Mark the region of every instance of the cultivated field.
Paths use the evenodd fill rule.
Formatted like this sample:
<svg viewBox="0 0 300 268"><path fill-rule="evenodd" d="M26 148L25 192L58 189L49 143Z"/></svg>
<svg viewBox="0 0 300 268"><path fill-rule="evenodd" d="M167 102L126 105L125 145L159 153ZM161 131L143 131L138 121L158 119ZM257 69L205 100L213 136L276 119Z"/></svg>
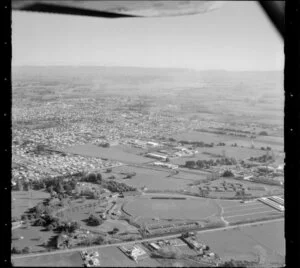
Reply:
<svg viewBox="0 0 300 268"><path fill-rule="evenodd" d="M145 218L152 218L157 217L163 219L181 219L200 220L210 216L218 212L218 208L216 204L209 199L195 198L189 198L185 200L159 199L151 199L148 197L141 197L136 199L133 201L129 202L124 206L124 210L133 216L139 216Z"/></svg>
<svg viewBox="0 0 300 268"><path fill-rule="evenodd" d="M13 260L13 262L14 266L18 267L18 266L22 267L26 266L31 267L84 267L84 264L79 252L71 252L73 253L68 253L51 255L47 255L36 257L26 257Z"/></svg>

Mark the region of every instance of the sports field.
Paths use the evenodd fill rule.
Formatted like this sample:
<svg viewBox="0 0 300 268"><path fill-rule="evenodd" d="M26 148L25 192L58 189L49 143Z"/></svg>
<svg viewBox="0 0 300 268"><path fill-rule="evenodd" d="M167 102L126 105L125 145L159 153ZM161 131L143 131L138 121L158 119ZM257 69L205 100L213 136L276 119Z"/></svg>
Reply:
<svg viewBox="0 0 300 268"><path fill-rule="evenodd" d="M133 200L124 205L123 209L128 213L133 216L139 216L145 218L152 218L157 217L163 219L185 219L198 220L203 219L212 215L218 212L218 207L215 203L208 199L196 198L189 198L185 200L163 199L152 199L149 197L140 197Z"/></svg>
<svg viewBox="0 0 300 268"><path fill-rule="evenodd" d="M149 162L152 160L151 159L131 153L129 153L125 146L120 145L112 146L108 148L99 147L95 145L91 144L86 144L84 145L78 145L74 146L64 149L64 152L87 156L90 157L95 157L106 158L106 159L118 161L126 163L144 163Z"/></svg>
<svg viewBox="0 0 300 268"><path fill-rule="evenodd" d="M196 177L194 174L193 178L186 178L184 174L179 174L173 177L170 176L171 172L169 169L163 170L148 168L126 166L121 166L112 169L114 173L127 172L135 172L136 175L129 179L123 180L119 180L131 186L139 188L145 186L150 190L178 190L187 189L189 183ZM201 178L200 174L198 178Z"/></svg>
<svg viewBox="0 0 300 268"><path fill-rule="evenodd" d="M19 267L17 266L24 267L24 266L31 267L84 267L84 264L79 252L71 252L73 253L68 253L51 255L47 255L35 257L26 257L13 260L13 262L14 266Z"/></svg>

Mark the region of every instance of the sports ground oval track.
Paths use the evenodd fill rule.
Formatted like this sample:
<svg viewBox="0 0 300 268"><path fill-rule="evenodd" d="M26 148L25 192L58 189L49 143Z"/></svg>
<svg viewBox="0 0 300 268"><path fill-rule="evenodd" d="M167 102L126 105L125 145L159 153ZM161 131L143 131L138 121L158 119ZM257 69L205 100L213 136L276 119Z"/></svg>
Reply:
<svg viewBox="0 0 300 268"><path fill-rule="evenodd" d="M186 199L151 199L151 197L155 197L157 195L152 195L154 196L140 197L135 199L127 202L122 208L126 213L134 217L151 218L157 217L161 219L167 219L190 220L199 220L215 215L219 213L219 207L214 201L210 199L198 198L194 198L186 197Z"/></svg>

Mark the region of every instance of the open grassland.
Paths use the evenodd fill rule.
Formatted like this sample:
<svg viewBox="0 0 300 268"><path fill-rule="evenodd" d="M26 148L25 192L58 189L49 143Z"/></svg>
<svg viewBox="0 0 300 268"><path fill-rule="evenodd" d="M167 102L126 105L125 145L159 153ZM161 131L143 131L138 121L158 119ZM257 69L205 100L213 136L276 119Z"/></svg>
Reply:
<svg viewBox="0 0 300 268"><path fill-rule="evenodd" d="M285 248L284 227L284 221L280 221L282 222L275 222L267 224L262 224L258 226L251 226L240 229L243 233L251 237L252 239L257 241L266 247L267 247L273 250L282 256L285 256L285 252L286 252Z"/></svg>
<svg viewBox="0 0 300 268"><path fill-rule="evenodd" d="M250 181L244 180L239 180L231 178L229 178L223 179L225 178L218 180L212 182L211 184L212 186L216 185L220 185L222 182L226 181L226 183L238 184L236 183L242 184L242 186L247 188L257 186L264 187L266 192L279 192L283 193L283 187L278 185L271 185L262 183L258 183ZM252 191L251 189L250 193Z"/></svg>
<svg viewBox="0 0 300 268"><path fill-rule="evenodd" d="M174 138L178 140L205 142L206 143L212 143L216 144L220 142L224 142L227 146L223 147L223 146L218 147L206 148L198 148L198 151L202 152L203 151L211 151L218 150L222 151L223 149L228 150L228 156L231 156L231 152L232 150L232 155L238 158L246 155L251 156L255 156L257 151L262 147L266 147L268 146L277 151L283 151L283 137L267 136L258 136L253 140L255 149L251 149L252 144L250 138L244 137L237 137L233 136L210 133L200 132L196 131L192 131L175 135ZM245 148L231 147L232 149L228 148L230 145L236 143L239 147L243 147Z"/></svg>
<svg viewBox="0 0 300 268"><path fill-rule="evenodd" d="M135 233L139 234L137 228L129 224L127 221L123 220L113 220L109 219L105 221L98 227L97 228L98 230L105 233L108 232L112 231L115 228L117 228L119 233Z"/></svg>
<svg viewBox="0 0 300 268"><path fill-rule="evenodd" d="M283 146L284 142L284 141L283 137L273 136L258 136L255 140L255 141L260 142L264 142L271 145L273 144L275 145L279 145Z"/></svg>
<svg viewBox="0 0 300 268"><path fill-rule="evenodd" d="M128 213L133 216L139 216L145 218L152 218L157 217L163 219L183 219L198 220L203 219L212 215L218 212L218 208L216 204L209 199L195 198L189 198L185 200L159 199L151 199L148 197L141 197L136 199L133 201L129 202L124 206L124 210Z"/></svg>
<svg viewBox="0 0 300 268"><path fill-rule="evenodd" d="M185 165L186 161L190 161L207 160L212 159L213 157L207 154L198 153L192 156L181 157L171 158L170 161L172 164L179 165Z"/></svg>
<svg viewBox="0 0 300 268"><path fill-rule="evenodd" d="M243 205L239 202L241 201L233 200L216 200L216 201L221 207L225 209L225 208L230 207L234 207L236 206L239 207Z"/></svg>
<svg viewBox="0 0 300 268"><path fill-rule="evenodd" d="M49 193L42 191L36 191L33 190L29 191L12 191L12 217L16 216L17 217L21 216L28 208L33 207L38 203L49 197L50 195Z"/></svg>
<svg viewBox="0 0 300 268"><path fill-rule="evenodd" d="M43 243L50 243L47 245L51 245L51 241L53 240L56 235L54 232L50 231L43 231L44 227L29 226L27 227L23 226L12 231L12 247L15 247L19 249L23 249L25 247L30 247L32 252L42 251L47 250ZM19 238L23 237L23 239Z"/></svg>
<svg viewBox="0 0 300 268"><path fill-rule="evenodd" d="M241 203L238 201L230 201L216 200L217 204L219 205L222 210L222 215L226 221L230 223L230 224L246 222L265 219L269 218L278 217L283 217L284 213L277 210L258 201L254 201L249 203Z"/></svg>
<svg viewBox="0 0 300 268"><path fill-rule="evenodd" d="M185 141L195 141L199 142L210 143L229 142L234 139L234 137L226 135L221 135L210 133L201 132L195 131L190 131L192 132L187 132L178 134L173 137L174 138L178 141L184 140Z"/></svg>
<svg viewBox="0 0 300 268"><path fill-rule="evenodd" d="M106 209L111 207L114 204L109 204L106 206L106 202L102 201L94 206L89 206L89 204L94 204L96 200L85 200L83 204L80 201L74 202L70 209L64 211L63 214L64 214L62 218L66 220L74 220L78 222L85 228L89 229L93 231L106 232L112 231L114 228L118 228L120 232L137 232L136 228L128 224L128 222L121 220L110 220L105 221L99 226L94 227L87 225L86 220L90 214L94 214L98 215L105 211Z"/></svg>
<svg viewBox="0 0 300 268"><path fill-rule="evenodd" d="M224 219L231 224L237 224L247 222L253 222L261 220L277 218L285 217L284 216L283 212L278 211L270 207L266 207L266 208L255 211L250 211L240 212L240 214L233 215L229 216L224 216Z"/></svg>
<svg viewBox="0 0 300 268"><path fill-rule="evenodd" d="M137 174L130 179L122 180L122 181L131 186L139 188L146 186L150 190L181 190L187 188L187 184L191 182L192 179L188 179L183 175L178 175L175 177L170 176L171 170L165 169L167 170L159 170L157 169L125 166L121 166L112 169L114 173L126 172L134 172Z"/></svg>
<svg viewBox="0 0 300 268"><path fill-rule="evenodd" d="M239 160L247 159L247 158L260 156L264 154L265 152L259 149L255 149L238 147L234 147L227 145L229 146L217 146L210 148L199 148L197 149L199 152L196 156L203 154L209 156L209 155L204 153L206 152L224 157L233 157ZM249 140L249 144L251 143Z"/></svg>
<svg viewBox="0 0 300 268"><path fill-rule="evenodd" d="M187 183L191 183L195 181L201 181L207 179L207 178L210 174L209 172L205 172L196 170L188 171L190 170L183 170L185 171L180 170L179 173L171 177L174 179L179 179L186 180Z"/></svg>
<svg viewBox="0 0 300 268"><path fill-rule="evenodd" d="M35 257L28 257L20 258L13 260L13 262L14 266L19 267L17 266L24 267L26 266L31 267L84 267L84 264L79 252L74 252L70 253L67 253L51 255L46 255Z"/></svg>
<svg viewBox="0 0 300 268"><path fill-rule="evenodd" d="M70 207L62 211L63 215L63 216L60 217L66 220L70 219L78 221L81 221L89 216L90 213L99 213L105 210L106 204L106 202L98 202L95 206L91 206L95 203L95 200L84 200L84 202L80 200L75 200L77 201L72 201Z"/></svg>
<svg viewBox="0 0 300 268"><path fill-rule="evenodd" d="M210 246L212 251L216 252L223 260L228 260L232 259L239 260L245 260L254 261L259 259L265 263L265 264L270 263L284 264L284 258L285 254L284 247L285 244L284 239L284 234L283 221L281 222L263 224L258 224L258 226L244 227L229 230L217 231L198 235L199 240Z"/></svg>
<svg viewBox="0 0 300 268"><path fill-rule="evenodd" d="M123 146L119 145L108 147L110 148L105 148L101 147L91 144L86 144L84 145L78 145L70 147L65 149L64 152L76 154L90 157L94 157L105 158L111 160L120 161L126 163L145 163L150 161L151 160L142 156L136 155L132 153L126 152L126 148L123 148Z"/></svg>

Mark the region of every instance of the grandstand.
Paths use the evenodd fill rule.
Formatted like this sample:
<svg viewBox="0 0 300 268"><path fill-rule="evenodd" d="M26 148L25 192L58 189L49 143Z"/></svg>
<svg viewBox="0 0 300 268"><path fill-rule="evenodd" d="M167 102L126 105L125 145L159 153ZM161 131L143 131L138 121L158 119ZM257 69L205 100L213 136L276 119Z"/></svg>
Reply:
<svg viewBox="0 0 300 268"><path fill-rule="evenodd" d="M258 199L258 200L263 203L270 206L271 207L275 209L281 211L279 212L284 212L284 206L279 204L278 203L271 200L267 198L263 197L261 198Z"/></svg>
<svg viewBox="0 0 300 268"><path fill-rule="evenodd" d="M283 206L284 206L284 199L278 196L271 196L273 197L269 197L269 199Z"/></svg>

